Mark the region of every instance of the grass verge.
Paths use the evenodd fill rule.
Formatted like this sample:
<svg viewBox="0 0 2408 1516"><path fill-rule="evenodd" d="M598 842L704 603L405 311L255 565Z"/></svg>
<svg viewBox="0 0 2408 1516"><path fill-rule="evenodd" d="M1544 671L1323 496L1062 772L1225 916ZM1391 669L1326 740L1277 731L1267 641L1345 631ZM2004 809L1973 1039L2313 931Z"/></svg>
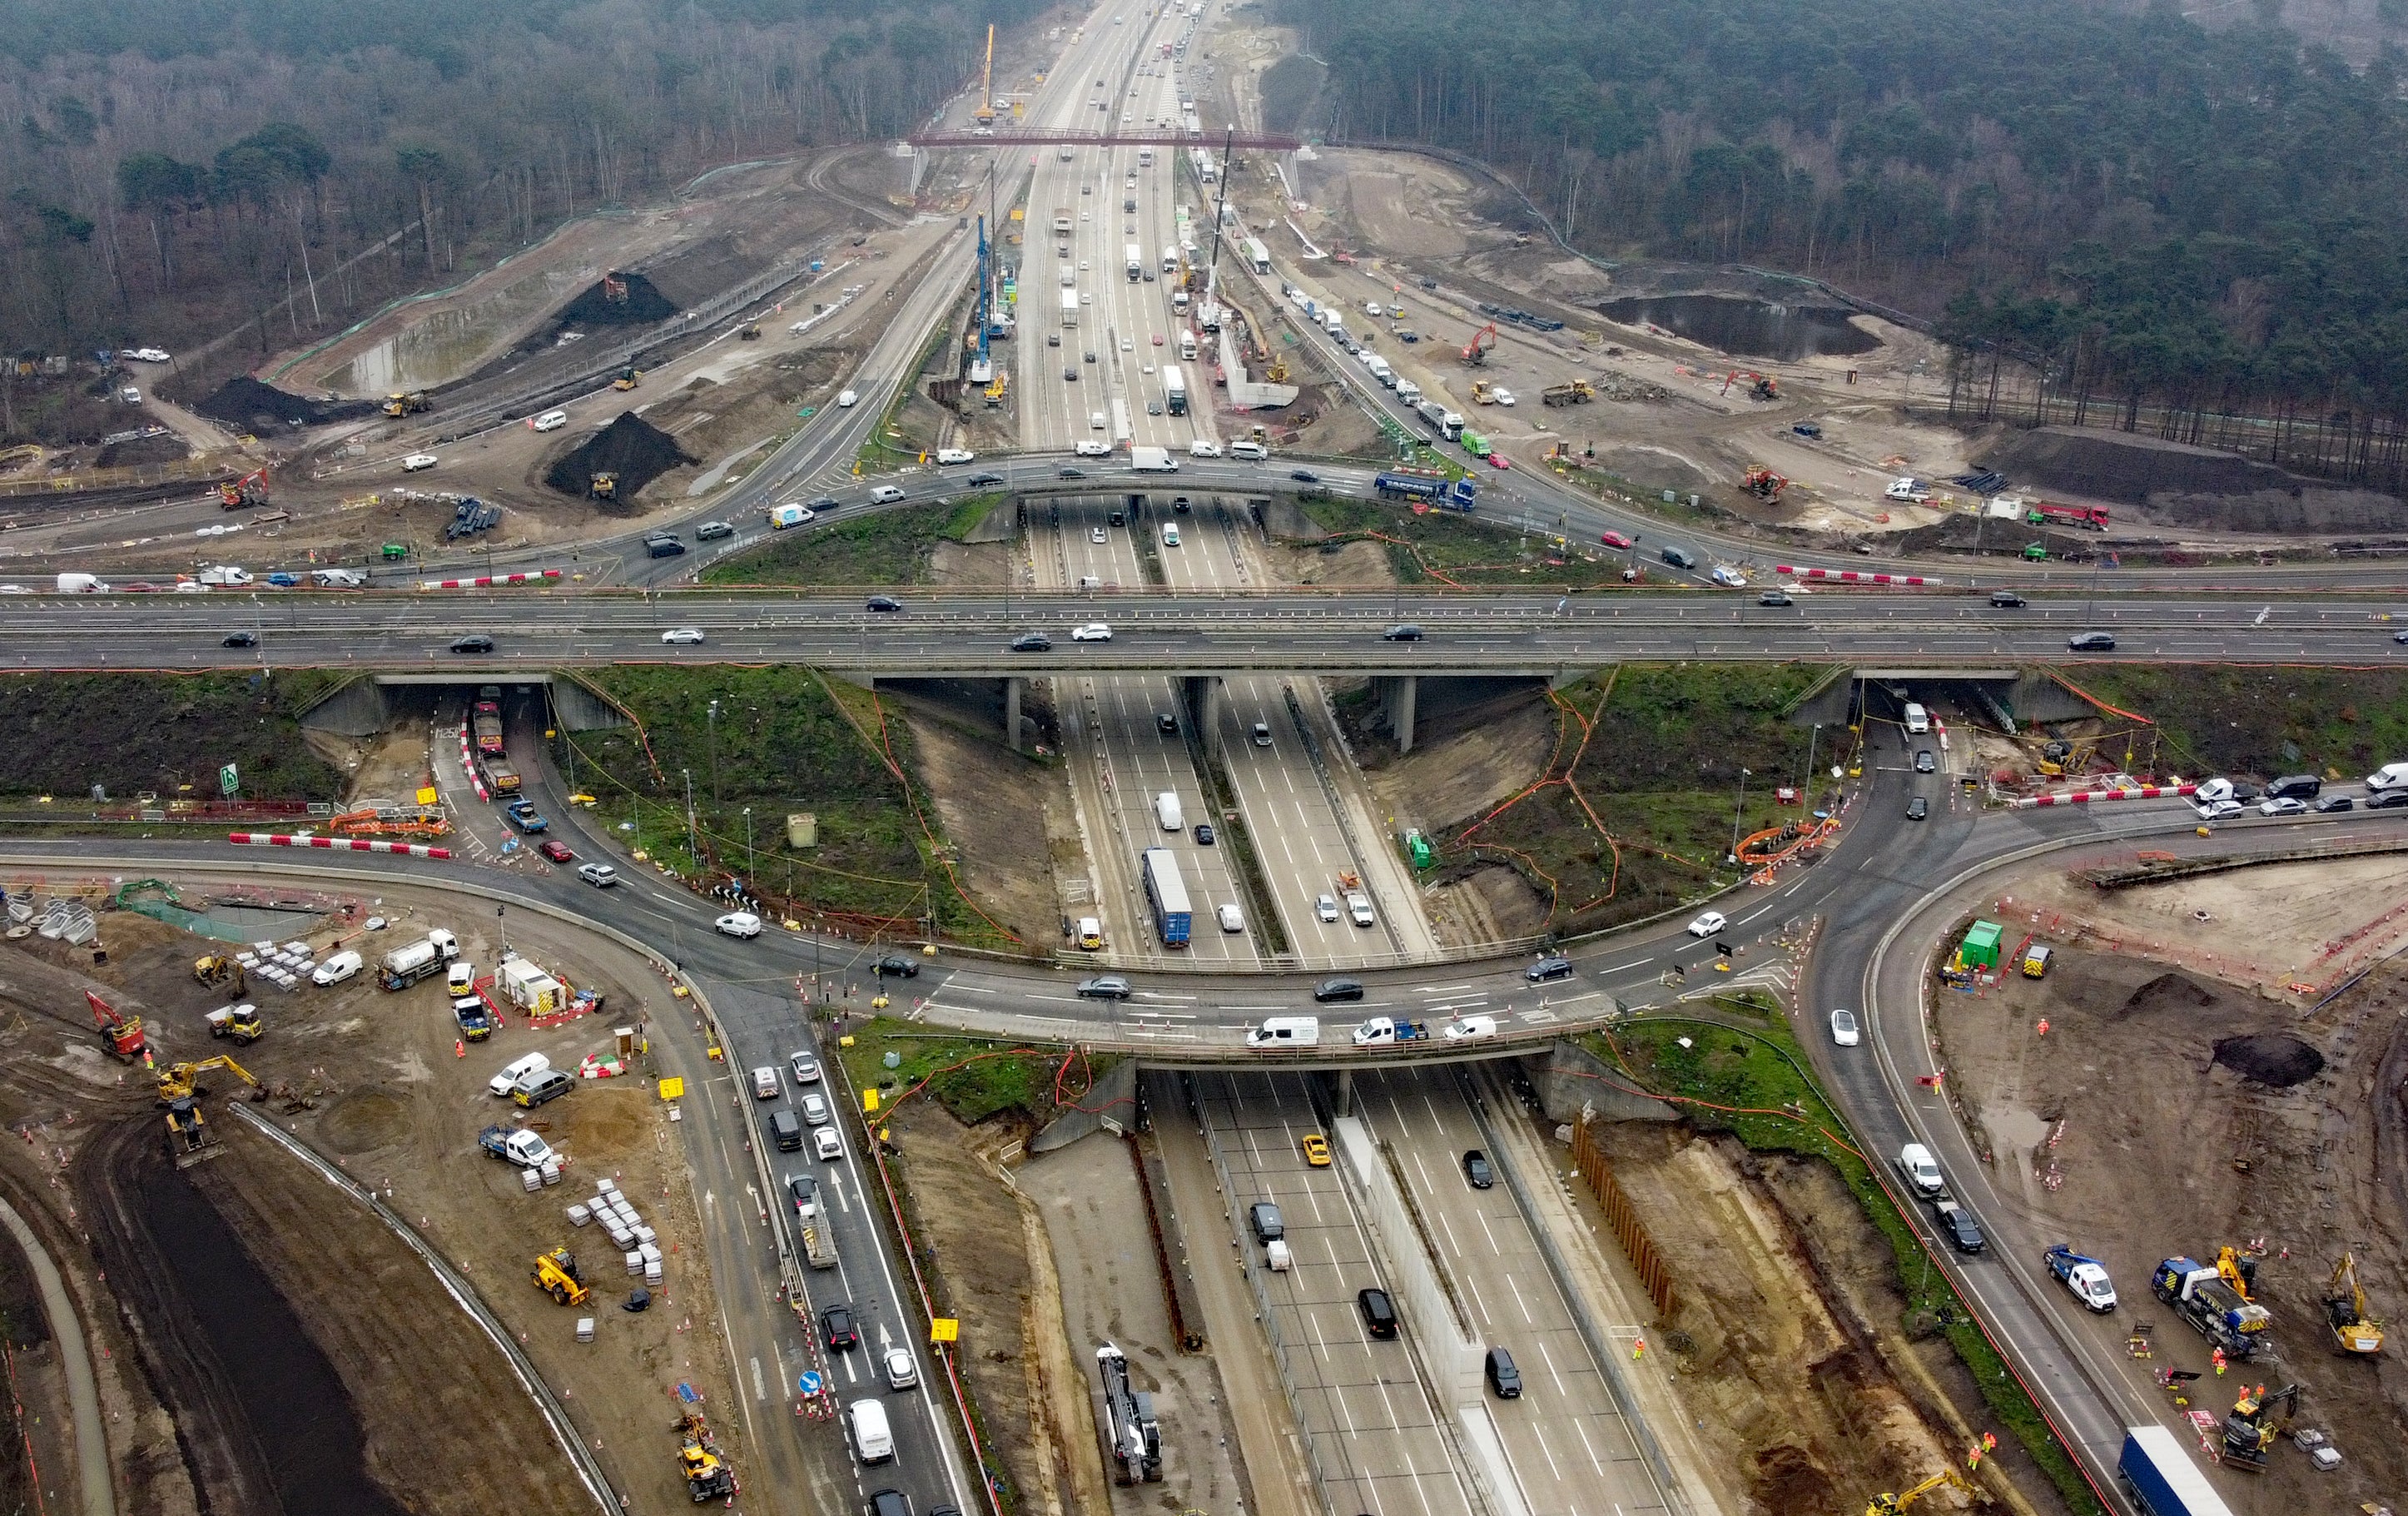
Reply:
<svg viewBox="0 0 2408 1516"><path fill-rule="evenodd" d="M720 585L842 585L889 587L931 584L931 558L939 541L964 542L1006 498L991 492L860 515L822 527L774 534L759 547L712 565L702 576L703 584Z"/></svg>
<svg viewBox="0 0 2408 1516"><path fill-rule="evenodd" d="M2078 687L2113 706L2148 717L2156 726L2136 730L2128 741L2102 745L2101 756L2122 760L2124 747L2132 747L2135 772L2252 773L2264 777L2304 772L2337 779L2363 775L2408 752L2408 671L2344 669L2113 665L2083 668L2069 676ZM2132 729L2140 724L2105 715L2110 729Z"/></svg>
<svg viewBox="0 0 2408 1516"><path fill-rule="evenodd" d="M1576 544L1552 530L1526 531L1481 515L1381 502L1334 498L1309 493L1299 497L1298 505L1309 518L1338 540L1381 541L1398 581L1404 585L1512 585L1541 589L1584 589L1621 585L1622 560L1599 546Z"/></svg>
<svg viewBox="0 0 2408 1516"><path fill-rule="evenodd" d="M1075 1101L1116 1059L1091 1059L1068 1047L1035 1047L1021 1041L947 1032L908 1021L881 1018L850 1032L839 1046L849 1076L858 1090L880 1090L882 1107L899 1098L931 1098L966 1126L1009 1111L1041 1126L1061 1112L1065 1101Z"/></svg>
<svg viewBox="0 0 2408 1516"><path fill-rule="evenodd" d="M220 767L236 765L243 797L259 800L335 801L344 791L344 774L318 756L302 738L299 713L347 676L340 671L298 670L196 674L39 673L0 678L0 728L9 738L0 744L0 795L86 797L96 784L113 798L150 792L165 799L220 799Z"/></svg>
<svg viewBox="0 0 2408 1516"><path fill-rule="evenodd" d="M1879 1182L1853 1134L1813 1079L1775 1001L1755 993L1728 998L1754 1024L1742 1029L1714 1021L1651 1016L1609 1033L1593 1033L1581 1040L1594 1055L1632 1074L1635 1085L1682 1101L1684 1116L1698 1130L1729 1133L1752 1150L1789 1152L1817 1158L1833 1165L1892 1250L1899 1288L1910 1303L1902 1329L1916 1336L1936 1326L1970 1371L1992 1414L2014 1435L2072 1510L2089 1516L2101 1510L2088 1482L1926 1249L1909 1220Z"/></svg>

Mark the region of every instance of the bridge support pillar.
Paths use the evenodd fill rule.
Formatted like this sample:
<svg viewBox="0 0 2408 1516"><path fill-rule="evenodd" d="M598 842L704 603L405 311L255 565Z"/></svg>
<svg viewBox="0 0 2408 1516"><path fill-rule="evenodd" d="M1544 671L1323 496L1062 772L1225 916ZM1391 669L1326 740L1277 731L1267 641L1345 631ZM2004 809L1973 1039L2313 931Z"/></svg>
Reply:
<svg viewBox="0 0 2408 1516"><path fill-rule="evenodd" d="M1354 1115L1355 1110L1354 1090L1352 1070L1342 1068L1337 1071L1335 1087L1332 1092L1332 1107L1334 1117L1346 1117Z"/></svg>
<svg viewBox="0 0 2408 1516"><path fill-rule="evenodd" d="M1187 676L1181 681L1185 717L1194 723L1195 729L1208 754L1218 756L1222 744L1221 717L1226 700L1224 681L1217 675Z"/></svg>
<svg viewBox="0 0 2408 1516"><path fill-rule="evenodd" d="M1022 705L1025 680L1019 676L1008 676L1003 683L1003 733L1006 745L1016 753L1022 749Z"/></svg>
<svg viewBox="0 0 2408 1516"><path fill-rule="evenodd" d="M1376 680L1375 687L1393 737L1400 753L1409 753L1413 747L1417 689L1417 675L1382 676Z"/></svg>

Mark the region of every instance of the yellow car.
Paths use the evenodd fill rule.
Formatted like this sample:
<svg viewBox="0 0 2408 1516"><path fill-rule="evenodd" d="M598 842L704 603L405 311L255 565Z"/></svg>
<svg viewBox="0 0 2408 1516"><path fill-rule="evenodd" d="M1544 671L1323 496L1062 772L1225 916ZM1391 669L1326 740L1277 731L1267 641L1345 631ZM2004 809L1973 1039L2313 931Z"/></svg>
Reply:
<svg viewBox="0 0 2408 1516"><path fill-rule="evenodd" d="M1327 1143L1320 1133L1310 1133L1301 1138L1302 1152L1309 1165L1316 1167L1329 1166L1331 1161Z"/></svg>

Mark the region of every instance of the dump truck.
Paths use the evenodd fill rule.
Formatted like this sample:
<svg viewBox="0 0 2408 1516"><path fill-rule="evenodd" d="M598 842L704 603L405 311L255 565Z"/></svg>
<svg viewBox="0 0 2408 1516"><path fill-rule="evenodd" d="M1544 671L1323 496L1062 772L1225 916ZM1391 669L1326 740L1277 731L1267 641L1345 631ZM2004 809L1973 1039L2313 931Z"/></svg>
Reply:
<svg viewBox="0 0 2408 1516"><path fill-rule="evenodd" d="M2184 1256L2162 1260L2151 1276L2152 1292L2230 1359L2245 1360L2255 1354L2263 1341L2272 1318L2264 1307L2250 1302L2221 1278L2216 1267Z"/></svg>
<svg viewBox="0 0 2408 1516"><path fill-rule="evenodd" d="M1541 391L1541 403L1552 408L1590 402L1594 397L1594 390L1584 380L1575 380L1544 387Z"/></svg>
<svg viewBox="0 0 2408 1516"><path fill-rule="evenodd" d="M507 1161L523 1168L538 1168L557 1156L540 1135L532 1132L496 1124L485 1127L479 1135L479 1146L492 1158Z"/></svg>
<svg viewBox="0 0 2408 1516"><path fill-rule="evenodd" d="M504 735L502 716L497 702L479 700L473 708L471 725L477 751L490 756L504 752Z"/></svg>
<svg viewBox="0 0 2408 1516"><path fill-rule="evenodd" d="M495 795L515 795L522 788L522 781L513 765L505 758L498 755L487 755L480 757L478 763L489 793Z"/></svg>
<svg viewBox="0 0 2408 1516"><path fill-rule="evenodd" d="M239 1045L247 1045L256 1041L265 1032L264 1020L256 1003L243 1003L222 1007L208 1013L205 1018L213 1038L231 1038Z"/></svg>
<svg viewBox="0 0 2408 1516"><path fill-rule="evenodd" d="M388 395L382 406L383 413L391 418L399 418L431 410L431 403L423 392L394 392Z"/></svg>

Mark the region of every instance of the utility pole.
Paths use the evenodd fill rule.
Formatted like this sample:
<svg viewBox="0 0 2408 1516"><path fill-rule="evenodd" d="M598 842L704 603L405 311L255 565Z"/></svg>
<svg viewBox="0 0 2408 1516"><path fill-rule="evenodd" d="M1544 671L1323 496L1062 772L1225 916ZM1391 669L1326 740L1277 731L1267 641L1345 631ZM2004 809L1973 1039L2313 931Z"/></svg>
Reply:
<svg viewBox="0 0 2408 1516"><path fill-rule="evenodd" d="M1737 852L1743 815L1745 782L1752 772L1743 766L1740 772L1731 845L1727 861L1735 865L1739 861Z"/></svg>
<svg viewBox="0 0 2408 1516"><path fill-rule="evenodd" d="M715 726L719 710L719 700L713 700L708 703L707 720L711 764L711 792L715 808L720 802L719 768L716 748Z"/></svg>
<svg viewBox="0 0 2408 1516"><path fill-rule="evenodd" d="M681 768L681 772L684 783L689 835L689 850L698 872L700 866L700 856L692 788L690 770Z"/></svg>

